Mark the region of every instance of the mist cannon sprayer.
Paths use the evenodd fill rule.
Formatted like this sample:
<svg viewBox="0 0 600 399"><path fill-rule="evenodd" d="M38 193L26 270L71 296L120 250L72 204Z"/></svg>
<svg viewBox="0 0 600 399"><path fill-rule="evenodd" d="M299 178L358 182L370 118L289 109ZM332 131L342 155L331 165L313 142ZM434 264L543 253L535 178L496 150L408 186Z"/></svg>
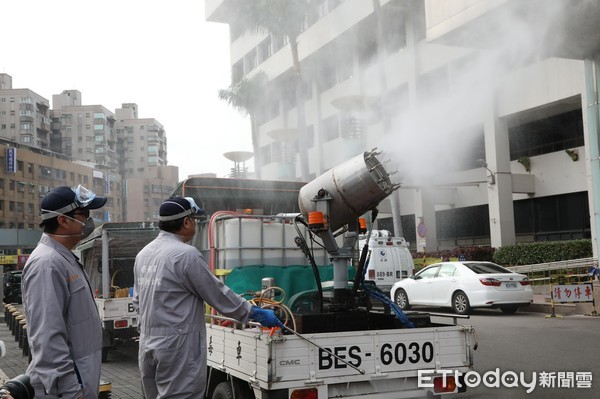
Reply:
<svg viewBox="0 0 600 399"><path fill-rule="evenodd" d="M348 303L348 269L359 234L359 225L358 218L365 213L374 209L384 199L400 186L390 181L390 176L376 156L382 154L374 150L363 153L332 169L302 187L299 193L299 207L302 214L308 222L309 229L321 239L332 260L334 279L334 307L345 307ZM341 248L336 241L334 233L344 226L348 226Z"/></svg>

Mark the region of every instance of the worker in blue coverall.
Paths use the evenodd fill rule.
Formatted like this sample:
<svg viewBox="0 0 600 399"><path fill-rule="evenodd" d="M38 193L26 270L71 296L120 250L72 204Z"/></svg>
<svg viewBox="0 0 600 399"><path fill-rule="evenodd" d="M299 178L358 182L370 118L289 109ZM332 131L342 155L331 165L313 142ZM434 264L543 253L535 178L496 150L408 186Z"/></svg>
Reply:
<svg viewBox="0 0 600 399"><path fill-rule="evenodd" d="M202 255L194 246L187 244L196 233L196 223L194 216L200 211L192 198L174 197L163 202L159 210L159 235L137 254L134 269L134 305L138 309L140 337L139 348L139 365L145 399L163 399L204 398L207 376L206 330L205 323L205 302L222 314L245 323L252 319L267 327L283 326L272 310L253 306L226 286L212 274Z"/></svg>
<svg viewBox="0 0 600 399"><path fill-rule="evenodd" d="M40 225L45 230L38 244L26 262L22 276L22 296L31 354L31 361L26 371L35 390L35 398L90 399L98 398L100 378L102 338L101 323L87 275L78 259L71 251L74 246L94 230L94 223L89 210L103 207L107 200L80 186L75 189L63 186L50 190L41 201L42 221Z"/></svg>

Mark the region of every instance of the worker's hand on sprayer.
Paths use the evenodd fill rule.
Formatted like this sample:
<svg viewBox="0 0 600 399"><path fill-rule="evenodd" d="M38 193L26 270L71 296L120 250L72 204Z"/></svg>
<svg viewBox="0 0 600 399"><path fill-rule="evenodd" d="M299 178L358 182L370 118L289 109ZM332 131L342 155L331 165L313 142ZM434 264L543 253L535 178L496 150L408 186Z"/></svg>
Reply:
<svg viewBox="0 0 600 399"><path fill-rule="evenodd" d="M283 324L278 318L273 310L269 309L263 309L257 306L253 306L250 315L250 319L251 319L259 323L265 327L278 327L283 328Z"/></svg>

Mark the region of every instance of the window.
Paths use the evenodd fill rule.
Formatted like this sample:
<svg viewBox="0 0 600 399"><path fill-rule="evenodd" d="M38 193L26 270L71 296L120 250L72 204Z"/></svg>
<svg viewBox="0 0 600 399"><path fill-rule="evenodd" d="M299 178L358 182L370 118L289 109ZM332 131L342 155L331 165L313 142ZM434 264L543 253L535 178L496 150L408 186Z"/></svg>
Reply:
<svg viewBox="0 0 600 399"><path fill-rule="evenodd" d="M455 266L451 264L445 264L440 267L440 269L438 275L438 277L449 277L453 276L456 270Z"/></svg>
<svg viewBox="0 0 600 399"><path fill-rule="evenodd" d="M272 55L271 36L270 34L269 36L262 41L258 46L257 50L258 56L258 64L262 63L266 60Z"/></svg>
<svg viewBox="0 0 600 399"><path fill-rule="evenodd" d="M235 63L232 67L232 82L238 82L243 78L244 74L243 59Z"/></svg>
<svg viewBox="0 0 600 399"><path fill-rule="evenodd" d="M523 156L534 156L578 147L584 145L583 124L582 112L580 108L569 112L544 118L509 128L510 159L515 160Z"/></svg>
<svg viewBox="0 0 600 399"><path fill-rule="evenodd" d="M102 124L95 124L94 127L94 131L104 131L104 125Z"/></svg>
<svg viewBox="0 0 600 399"><path fill-rule="evenodd" d="M417 279L426 278L434 278L439 268L439 266L430 266L425 269L424 268L421 272L417 273L416 277Z"/></svg>
<svg viewBox="0 0 600 399"><path fill-rule="evenodd" d="M251 71L256 68L257 64L257 53L256 48L253 48L244 58L244 73L247 74Z"/></svg>

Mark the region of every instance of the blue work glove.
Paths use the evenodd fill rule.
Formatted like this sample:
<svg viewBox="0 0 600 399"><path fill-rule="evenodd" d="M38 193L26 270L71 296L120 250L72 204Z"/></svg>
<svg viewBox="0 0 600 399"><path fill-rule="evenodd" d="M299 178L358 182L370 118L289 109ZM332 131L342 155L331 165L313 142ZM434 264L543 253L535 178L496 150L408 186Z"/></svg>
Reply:
<svg viewBox="0 0 600 399"><path fill-rule="evenodd" d="M263 309L256 306L252 306L250 315L250 319L251 319L259 323L265 327L278 327L283 328L283 325L276 315L274 311L270 309Z"/></svg>

